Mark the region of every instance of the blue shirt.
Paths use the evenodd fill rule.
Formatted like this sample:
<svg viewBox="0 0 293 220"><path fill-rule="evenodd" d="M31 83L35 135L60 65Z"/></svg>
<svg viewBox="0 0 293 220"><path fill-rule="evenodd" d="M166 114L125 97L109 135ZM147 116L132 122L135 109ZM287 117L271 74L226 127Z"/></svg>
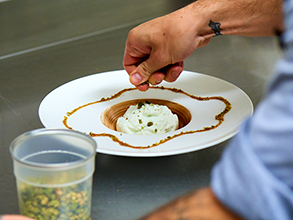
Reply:
<svg viewBox="0 0 293 220"><path fill-rule="evenodd" d="M276 73L269 86L267 94L265 98L258 106L253 116L244 123L239 132L231 142L223 154L221 160L213 167L211 185L214 192L222 202L246 219L281 220L293 220L293 0L288 0L284 2L284 9L286 32L282 35L286 49L284 58L278 62Z"/></svg>

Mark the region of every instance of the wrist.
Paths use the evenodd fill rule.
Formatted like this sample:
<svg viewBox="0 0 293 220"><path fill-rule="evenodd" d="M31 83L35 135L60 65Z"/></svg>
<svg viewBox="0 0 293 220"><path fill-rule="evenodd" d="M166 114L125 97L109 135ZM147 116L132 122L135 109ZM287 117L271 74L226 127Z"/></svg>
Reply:
<svg viewBox="0 0 293 220"><path fill-rule="evenodd" d="M283 29L283 23L282 0L276 0L267 1L263 0L242 0L238 1L220 0L199 0L186 7L194 18L192 19L196 26L199 35L204 36L214 36L219 35L218 31L223 35L259 36L275 36L277 31L279 34ZM210 24L217 24L218 30L211 28L216 26Z"/></svg>

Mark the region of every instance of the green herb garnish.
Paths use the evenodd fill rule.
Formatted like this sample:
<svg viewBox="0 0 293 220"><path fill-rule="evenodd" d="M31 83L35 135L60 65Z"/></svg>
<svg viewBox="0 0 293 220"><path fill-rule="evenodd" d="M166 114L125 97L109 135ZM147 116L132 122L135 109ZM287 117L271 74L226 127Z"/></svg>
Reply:
<svg viewBox="0 0 293 220"><path fill-rule="evenodd" d="M153 122L148 122L147 125L149 127L153 125Z"/></svg>
<svg viewBox="0 0 293 220"><path fill-rule="evenodd" d="M139 109L145 104L141 101L139 101L138 104L137 109Z"/></svg>

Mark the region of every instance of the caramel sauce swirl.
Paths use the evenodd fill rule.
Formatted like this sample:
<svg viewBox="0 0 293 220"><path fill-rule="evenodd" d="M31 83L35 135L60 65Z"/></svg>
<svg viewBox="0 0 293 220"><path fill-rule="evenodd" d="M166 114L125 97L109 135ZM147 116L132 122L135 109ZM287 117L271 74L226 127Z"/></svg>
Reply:
<svg viewBox="0 0 293 220"><path fill-rule="evenodd" d="M219 122L215 125L212 125L208 127L203 127L202 129L186 131L181 131L180 133L172 135L160 140L160 141L147 146L134 146L119 140L119 138L112 134L104 133L98 133L90 132L89 135L93 137L108 137L112 139L112 141L116 142L122 146L137 149L145 149L152 148L171 140L177 137L184 135L208 131L216 128L220 126L224 120L224 116L231 110L231 103L226 99L220 96L204 97L196 96L189 94L181 89L173 88L169 88L161 86L153 86L149 88L152 89L169 90L175 93L180 93L190 97L190 98L195 100L202 101L217 100L223 102L225 106L224 110L215 116L215 119ZM69 112L64 116L63 123L65 127L69 129L74 130L73 128L68 125L68 118L73 115L77 111L88 106L99 103L104 102L117 98L128 91L137 90L137 88L128 88L122 90L111 96L106 98L101 98L100 100L88 103L84 105L80 106Z"/></svg>

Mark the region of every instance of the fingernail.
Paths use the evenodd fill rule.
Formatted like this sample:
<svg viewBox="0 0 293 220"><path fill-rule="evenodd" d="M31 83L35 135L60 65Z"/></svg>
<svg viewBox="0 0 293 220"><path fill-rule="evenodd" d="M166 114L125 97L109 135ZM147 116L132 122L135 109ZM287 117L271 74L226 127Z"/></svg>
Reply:
<svg viewBox="0 0 293 220"><path fill-rule="evenodd" d="M177 78L178 77L180 73L176 71L171 71L171 73L172 77Z"/></svg>
<svg viewBox="0 0 293 220"><path fill-rule="evenodd" d="M159 80L155 81L156 84L160 84L162 81L163 80Z"/></svg>
<svg viewBox="0 0 293 220"><path fill-rule="evenodd" d="M140 84L142 80L142 77L137 73L135 73L131 75L131 82L134 84Z"/></svg>

